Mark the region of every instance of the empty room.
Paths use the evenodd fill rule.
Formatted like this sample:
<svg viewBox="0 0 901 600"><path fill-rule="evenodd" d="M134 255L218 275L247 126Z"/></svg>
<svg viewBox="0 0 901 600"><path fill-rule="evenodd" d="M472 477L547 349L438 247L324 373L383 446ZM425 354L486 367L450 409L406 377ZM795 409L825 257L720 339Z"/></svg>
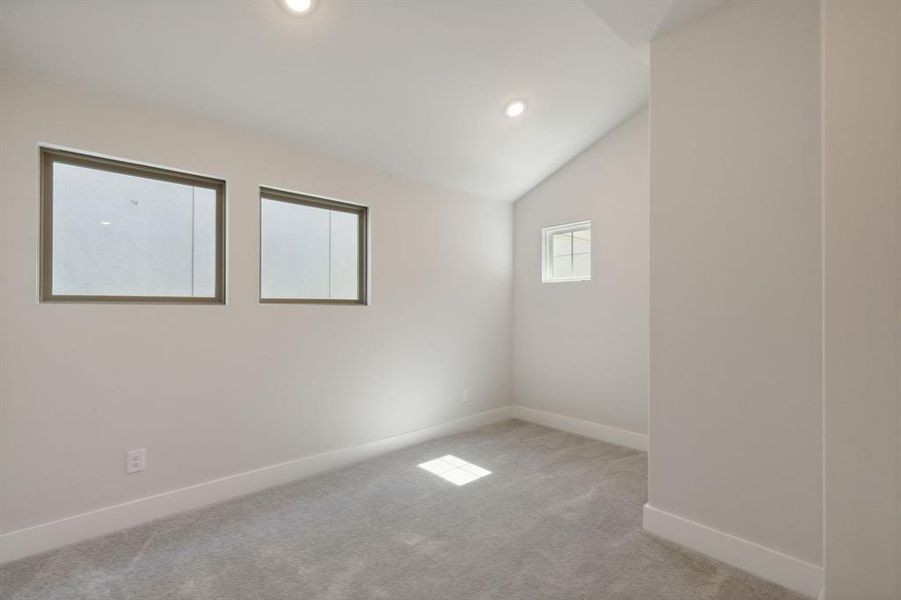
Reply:
<svg viewBox="0 0 901 600"><path fill-rule="evenodd" d="M901 0L0 0L0 600L901 600Z"/></svg>

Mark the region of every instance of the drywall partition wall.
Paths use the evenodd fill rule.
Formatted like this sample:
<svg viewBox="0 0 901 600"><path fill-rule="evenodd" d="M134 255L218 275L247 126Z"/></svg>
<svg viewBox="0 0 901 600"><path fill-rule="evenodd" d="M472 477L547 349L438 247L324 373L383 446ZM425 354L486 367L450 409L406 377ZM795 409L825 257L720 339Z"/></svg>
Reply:
<svg viewBox="0 0 901 600"><path fill-rule="evenodd" d="M631 432L643 439L647 425L648 363L648 110L641 110L519 200L515 206L515 264L514 329L515 399L518 405ZM541 227L591 219L592 227L592 277L590 281L541 283Z"/></svg>
<svg viewBox="0 0 901 600"><path fill-rule="evenodd" d="M899 179L901 172L901 4L894 0L863 0L855 2L823 2L824 277L825 337L825 597L830 600L885 600L901 598L901 588L897 588L898 564L898 357L899 213Z"/></svg>
<svg viewBox="0 0 901 600"><path fill-rule="evenodd" d="M0 529L3 533L146 496L322 452L353 446L509 405L511 396L512 205L491 202L363 167L208 122L10 72L0 73L0 174L2 181L0 256L0 468ZM220 177L227 181L227 306L38 304L38 143L48 143ZM370 205L372 302L370 306L259 305L259 188L261 184ZM124 452L147 447L147 472L125 476Z"/></svg>
<svg viewBox="0 0 901 600"><path fill-rule="evenodd" d="M815 594L822 547L822 474L820 120L819 4L815 1L735 3L703 20L652 43L650 113L650 439L649 510L689 521L701 538L712 530L738 538L722 538L725 544L751 543L738 552L771 551L763 576L779 577L772 567L783 556L801 561L790 566L801 580L782 582Z"/></svg>

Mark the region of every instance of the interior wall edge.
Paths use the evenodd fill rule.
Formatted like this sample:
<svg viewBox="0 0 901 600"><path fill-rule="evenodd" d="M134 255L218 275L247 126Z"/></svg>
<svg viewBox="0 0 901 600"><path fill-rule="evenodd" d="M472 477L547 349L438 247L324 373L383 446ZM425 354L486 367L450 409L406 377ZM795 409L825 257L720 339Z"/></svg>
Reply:
<svg viewBox="0 0 901 600"><path fill-rule="evenodd" d="M590 438L647 452L648 448L648 435L625 430L593 422L519 405L510 406L512 417Z"/></svg>
<svg viewBox="0 0 901 600"><path fill-rule="evenodd" d="M644 506L643 517L643 527L648 532L746 571L794 591L814 598L821 594L824 577L823 567L800 559L655 507L649 503Z"/></svg>
<svg viewBox="0 0 901 600"><path fill-rule="evenodd" d="M474 429L512 418L513 412L510 407L502 407L434 426L416 430L374 441L303 457L157 494L5 533L0 534L0 564L37 554L110 533L178 513L223 501L308 477L326 471L350 465L389 452L449 435Z"/></svg>

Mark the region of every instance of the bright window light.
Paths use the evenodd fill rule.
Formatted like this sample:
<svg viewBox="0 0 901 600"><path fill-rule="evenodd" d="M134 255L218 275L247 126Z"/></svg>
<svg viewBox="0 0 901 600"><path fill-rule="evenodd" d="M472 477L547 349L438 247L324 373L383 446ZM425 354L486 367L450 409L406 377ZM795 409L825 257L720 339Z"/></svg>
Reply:
<svg viewBox="0 0 901 600"><path fill-rule="evenodd" d="M583 221L582 222L566 224L542 229L542 282L560 282L587 281L591 279L591 221Z"/></svg>
<svg viewBox="0 0 901 600"><path fill-rule="evenodd" d="M42 241L44 259L41 264L41 301L140 302L223 304L225 291L225 182L197 175L50 148L41 148L42 199L44 222Z"/></svg>
<svg viewBox="0 0 901 600"><path fill-rule="evenodd" d="M293 193L263 188L261 192L261 302L307 302L342 304L365 304L367 275L366 207Z"/></svg>
<svg viewBox="0 0 901 600"><path fill-rule="evenodd" d="M421 464L420 463L419 467L456 485L462 486L492 473L485 469L452 455L447 455Z"/></svg>

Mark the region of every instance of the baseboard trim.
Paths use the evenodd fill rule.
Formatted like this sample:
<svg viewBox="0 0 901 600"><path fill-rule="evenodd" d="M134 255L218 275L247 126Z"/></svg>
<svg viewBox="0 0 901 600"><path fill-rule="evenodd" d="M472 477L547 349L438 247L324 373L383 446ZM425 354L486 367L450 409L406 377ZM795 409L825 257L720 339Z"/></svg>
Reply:
<svg viewBox="0 0 901 600"><path fill-rule="evenodd" d="M820 594L823 582L823 568L799 559L654 507L646 503L643 514L643 528L656 535L783 586L796 592L815 598Z"/></svg>
<svg viewBox="0 0 901 600"><path fill-rule="evenodd" d="M560 430L643 451L648 451L648 435L637 433L566 416L518 405L511 407L513 415L516 418Z"/></svg>
<svg viewBox="0 0 901 600"><path fill-rule="evenodd" d="M0 535L0 564L57 548L195 508L219 502L344 466L409 446L513 418L511 407L505 407L462 418L448 423L404 433L380 440L300 458L158 494L6 533Z"/></svg>

